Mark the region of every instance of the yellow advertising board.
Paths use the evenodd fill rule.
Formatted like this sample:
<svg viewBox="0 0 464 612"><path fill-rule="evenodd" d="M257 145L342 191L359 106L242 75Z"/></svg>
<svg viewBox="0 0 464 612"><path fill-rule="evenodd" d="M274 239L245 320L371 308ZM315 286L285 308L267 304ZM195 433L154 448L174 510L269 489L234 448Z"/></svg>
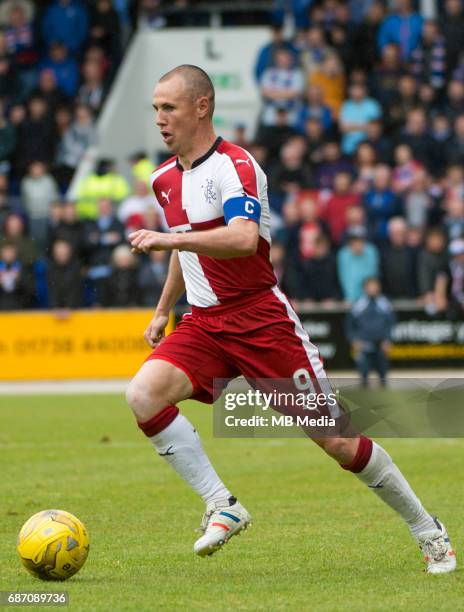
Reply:
<svg viewBox="0 0 464 612"><path fill-rule="evenodd" d="M129 310L74 311L65 317L58 317L52 312L4 313L0 314L0 380L6 381L21 380L53 380L66 379L130 377L136 372L150 351L142 335L154 313L151 309L131 309ZM172 314L167 332L174 328L174 317Z"/></svg>

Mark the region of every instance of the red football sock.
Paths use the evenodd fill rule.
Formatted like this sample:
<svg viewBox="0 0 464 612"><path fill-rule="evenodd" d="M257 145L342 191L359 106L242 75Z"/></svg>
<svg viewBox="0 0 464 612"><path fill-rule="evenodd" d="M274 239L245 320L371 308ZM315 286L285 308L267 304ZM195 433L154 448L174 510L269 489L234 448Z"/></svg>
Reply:
<svg viewBox="0 0 464 612"><path fill-rule="evenodd" d="M177 406L173 405L169 405L163 409L163 410L147 421L143 422L137 422L138 426L144 433L147 437L151 437L159 433L172 423L173 420L177 417L179 410Z"/></svg>
<svg viewBox="0 0 464 612"><path fill-rule="evenodd" d="M348 470L354 473L358 473L362 471L366 466L371 456L373 444L371 439L362 435L361 435L359 439L359 445L355 456L350 464L341 465L342 469Z"/></svg>

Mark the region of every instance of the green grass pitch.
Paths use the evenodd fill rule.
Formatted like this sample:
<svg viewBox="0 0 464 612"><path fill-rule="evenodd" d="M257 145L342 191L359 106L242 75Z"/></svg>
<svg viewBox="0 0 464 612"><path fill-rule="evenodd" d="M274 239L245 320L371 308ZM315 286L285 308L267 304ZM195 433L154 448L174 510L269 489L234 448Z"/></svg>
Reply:
<svg viewBox="0 0 464 612"><path fill-rule="evenodd" d="M68 590L71 610L251 610L451 610L462 609L464 594L464 571L444 576L426 576L419 552L400 519L349 473L342 470L306 439L212 439L212 408L192 402L181 407L198 429L212 461L227 484L254 516L253 527L210 559L195 558L192 548L204 505L155 453L136 427L121 395L0 397L0 590ZM447 526L457 551L459 565L464 541L463 512L464 440L383 440L429 510L438 513ZM68 510L82 519L90 532L91 546L88 560L81 572L65 583L43 583L26 574L15 551L16 535L24 521L36 511L53 507Z"/></svg>

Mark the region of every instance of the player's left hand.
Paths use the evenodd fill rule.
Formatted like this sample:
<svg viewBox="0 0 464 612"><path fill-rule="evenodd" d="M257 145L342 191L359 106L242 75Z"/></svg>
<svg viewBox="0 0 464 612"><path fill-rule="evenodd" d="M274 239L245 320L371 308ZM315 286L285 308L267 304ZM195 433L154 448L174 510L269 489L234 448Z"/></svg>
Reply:
<svg viewBox="0 0 464 612"><path fill-rule="evenodd" d="M128 238L131 244L132 252L137 253L147 253L151 251L171 250L173 247L171 243L171 235L164 233L142 229L129 234Z"/></svg>

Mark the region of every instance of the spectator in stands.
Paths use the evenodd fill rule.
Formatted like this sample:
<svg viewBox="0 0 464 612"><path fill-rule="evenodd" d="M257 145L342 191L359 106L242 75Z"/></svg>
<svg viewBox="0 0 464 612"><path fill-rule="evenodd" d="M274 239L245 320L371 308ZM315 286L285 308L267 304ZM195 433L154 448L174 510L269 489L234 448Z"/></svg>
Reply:
<svg viewBox="0 0 464 612"><path fill-rule="evenodd" d="M275 275L278 283L281 288L283 285L283 281L285 269L285 249L284 245L279 242L273 241L270 250L270 257L274 270ZM283 290L285 292L287 291L286 286Z"/></svg>
<svg viewBox="0 0 464 612"><path fill-rule="evenodd" d="M344 97L346 80L344 72L343 66L339 59L335 54L331 54L323 60L320 66L311 73L308 80L309 85L319 87L322 92L322 97L323 103L329 107L334 118L338 118Z"/></svg>
<svg viewBox="0 0 464 612"><path fill-rule="evenodd" d="M461 53L457 66L452 73L451 78L452 81L457 81L463 84L464 80L464 55L462 54Z"/></svg>
<svg viewBox="0 0 464 612"><path fill-rule="evenodd" d="M30 0L3 0L0 5L0 27L5 28L9 26L11 22L11 14L14 7L19 6L22 8L25 14L26 21L31 22L33 21L35 10L34 3Z"/></svg>
<svg viewBox="0 0 464 612"><path fill-rule="evenodd" d="M47 240L47 230L51 203L59 198L58 187L54 178L47 171L46 165L40 161L35 161L30 164L28 172L21 182L21 194L24 206L28 214L31 238L36 242L38 252L44 252Z"/></svg>
<svg viewBox="0 0 464 612"><path fill-rule="evenodd" d="M388 221L388 240L384 245L381 251L381 265L383 286L386 294L393 299L410 299L415 298L417 294L416 284L416 253L407 243L407 238L408 234L406 221L401 217L394 217Z"/></svg>
<svg viewBox="0 0 464 612"><path fill-rule="evenodd" d="M339 125L340 129L343 134L342 143L342 152L347 155L352 155L355 151L358 145L366 136L366 127L369 121L377 119L381 117L381 109L378 103L373 99L368 97L366 87L360 84L352 84L349 89L349 99L344 102L341 109L339 121Z"/></svg>
<svg viewBox="0 0 464 612"><path fill-rule="evenodd" d="M82 63L83 65L87 62L96 63L102 70L103 75L106 77L107 69L108 71L111 58L106 57L104 50L99 46L95 44L91 44L86 47Z"/></svg>
<svg viewBox="0 0 464 612"><path fill-rule="evenodd" d="M231 140L233 143L247 150L250 145L250 142L247 136L247 128L246 124L241 122L237 122L234 126L233 133Z"/></svg>
<svg viewBox="0 0 464 612"><path fill-rule="evenodd" d="M419 45L411 52L411 72L422 82L430 84L435 89L441 90L445 84L447 68L446 55L446 42L436 21L428 21L424 23L422 31L422 37Z"/></svg>
<svg viewBox="0 0 464 612"><path fill-rule="evenodd" d="M413 11L411 0L394 0L394 12L386 17L382 23L378 35L378 44L381 51L388 43L395 43L400 47L401 55L404 60L409 60L412 52L419 44L422 31L423 19L418 13Z"/></svg>
<svg viewBox="0 0 464 612"><path fill-rule="evenodd" d="M443 300L443 293L441 288L446 280L448 265L445 234L441 228L431 228L427 233L425 240L425 244L418 256L418 291L424 305L426 313L432 316L445 310L446 304Z"/></svg>
<svg viewBox="0 0 464 612"><path fill-rule="evenodd" d="M159 209L153 205L148 207L145 213L145 223L144 227L149 230L161 232L166 231L166 220L161 218L165 216L159 214Z"/></svg>
<svg viewBox="0 0 464 612"><path fill-rule="evenodd" d="M162 291L167 274L167 253L163 251L151 251L146 262L142 264L137 277L138 286L140 294L140 302L142 306L151 307L157 304Z"/></svg>
<svg viewBox="0 0 464 612"><path fill-rule="evenodd" d="M449 250L451 258L449 267L450 283L449 293L450 295L450 302L448 306L447 314L451 320L462 320L464 317L464 241L461 237L460 239L455 239L450 243Z"/></svg>
<svg viewBox="0 0 464 612"><path fill-rule="evenodd" d="M352 65L359 66L367 70L371 70L377 62L379 55L377 42L379 29L384 17L385 11L383 3L379 1L368 0L370 5L367 11L365 21L358 24L352 34L352 38L350 54L351 58L350 63ZM361 3L353 0L353 4L360 5Z"/></svg>
<svg viewBox="0 0 464 612"><path fill-rule="evenodd" d="M276 51L284 47L292 53L294 64L297 60L297 53L291 42L285 40L283 34L283 29L280 25L276 25L271 28L271 38L270 42L266 44L259 50L254 72L257 83L260 83L262 76L267 68L275 65L275 55Z"/></svg>
<svg viewBox="0 0 464 612"><path fill-rule="evenodd" d="M354 162L355 162L356 180L353 188L356 193L363 194L369 190L372 186L377 166L377 157L375 148L368 141L362 141L356 150Z"/></svg>
<svg viewBox="0 0 464 612"><path fill-rule="evenodd" d="M0 174L0 228L3 228L7 217L13 210L14 206L8 193L8 180L6 174Z"/></svg>
<svg viewBox="0 0 464 612"><path fill-rule="evenodd" d="M77 258L81 258L83 247L83 223L78 219L75 204L69 201L65 202L56 202L52 208L52 212L48 228L48 244L47 251L52 252L52 245L57 241L63 241L70 245L73 253L73 257Z"/></svg>
<svg viewBox="0 0 464 612"><path fill-rule="evenodd" d="M111 271L104 285L102 305L110 307L123 307L136 306L139 302L139 290L137 272L138 260L127 245L123 244L115 248L111 257Z"/></svg>
<svg viewBox="0 0 464 612"><path fill-rule="evenodd" d="M451 199L460 199L464 200L464 168L458 164L454 164L447 167L446 174L443 181L443 194L445 203Z"/></svg>
<svg viewBox="0 0 464 612"><path fill-rule="evenodd" d="M458 116L454 122L454 129L453 134L446 147L445 154L447 164L451 165L464 164L464 113Z"/></svg>
<svg viewBox="0 0 464 612"><path fill-rule="evenodd" d="M379 119L368 122L366 126L366 136L365 141L373 147L375 151L377 161L383 163L391 165L392 161L392 149L393 149L391 141L384 133L384 123Z"/></svg>
<svg viewBox="0 0 464 612"><path fill-rule="evenodd" d="M68 49L63 42L54 41L50 45L47 58L40 65L41 70L50 70L54 75L56 83L59 89L66 97L70 98L74 97L77 91L79 82L79 67L76 60L69 55Z"/></svg>
<svg viewBox="0 0 464 612"><path fill-rule="evenodd" d="M270 205L276 212L280 212L285 197L300 190L311 186L311 174L305 158L306 154L306 144L304 140L301 136L293 137L284 144L281 149L280 159L270 171L270 182L269 187Z"/></svg>
<svg viewBox="0 0 464 612"><path fill-rule="evenodd" d="M441 4L444 4L444 13L441 17L439 23L445 41L447 57L448 70L452 71L457 65L459 56L462 50L462 38L464 30L464 8L461 0L446 0Z"/></svg>
<svg viewBox="0 0 464 612"><path fill-rule="evenodd" d="M460 198L455 197L448 200L444 205L446 212L446 214L443 220L444 227L447 234L448 243L455 240L464 238L464 201Z"/></svg>
<svg viewBox="0 0 464 612"><path fill-rule="evenodd" d="M3 235L0 239L0 245L7 244L15 245L17 256L23 265L27 267L31 266L35 262L37 255L37 250L34 241L27 235L25 222L23 216L16 212L12 212L6 216L3 229Z"/></svg>
<svg viewBox="0 0 464 612"><path fill-rule="evenodd" d="M328 235L329 229L326 224L322 221L320 205L316 200L313 193L309 191L302 191L296 202L298 209L299 223L294 229L294 236L289 239L294 239L298 249L298 259L301 263L307 261L315 255L316 249L316 241L321 234Z"/></svg>
<svg viewBox="0 0 464 612"><path fill-rule="evenodd" d="M55 140L54 124L48 114L48 108L47 104L43 98L37 96L30 99L28 103L28 117L21 123L17 133L17 145L15 155L15 164L19 174L23 175L26 170L33 161L41 161L46 164L50 164L54 158Z"/></svg>
<svg viewBox="0 0 464 612"><path fill-rule="evenodd" d="M341 155L340 147L337 141L333 140L329 140L323 148L323 155L322 160L316 172L316 187L323 189L327 189L331 190L333 186L333 182L337 173L344 172L353 173L354 171L352 163Z"/></svg>
<svg viewBox="0 0 464 612"><path fill-rule="evenodd" d="M314 25L307 31L306 38L300 52L300 60L304 71L307 76L320 69L323 62L329 56L336 56L335 52L327 43L323 30L318 26Z"/></svg>
<svg viewBox="0 0 464 612"><path fill-rule="evenodd" d="M28 19L26 10L24 6L20 4L13 4L9 16L9 22L5 32L7 46L10 53L14 56L16 65L17 65L22 84L22 91L24 95L28 95L34 85L35 77L35 66L38 56L34 38L34 32L32 20Z"/></svg>
<svg viewBox="0 0 464 612"><path fill-rule="evenodd" d="M298 270L299 274L299 282L298 280L299 291L296 297L304 303L318 302L326 306L330 306L341 297L337 274L337 270L335 254L331 249L330 241L324 233L319 233L316 238L314 244L314 251L312 256L302 262Z"/></svg>
<svg viewBox="0 0 464 612"><path fill-rule="evenodd" d="M433 159L434 175L439 177L443 176L446 167L448 148L451 137L451 129L449 119L443 114L436 114L432 117L430 134L433 141Z"/></svg>
<svg viewBox="0 0 464 612"><path fill-rule="evenodd" d="M16 134L13 126L5 114L2 104L0 100L0 173L5 173L9 171L11 167L11 160L14 153L16 142Z"/></svg>
<svg viewBox="0 0 464 612"><path fill-rule="evenodd" d="M281 148L286 141L297 134L297 131L289 125L289 118L286 109L282 108L277 108L276 113L276 123L272 126L265 126L261 124L258 127L258 131L256 137L256 143L264 147L267 152L267 159L269 162L278 160Z"/></svg>
<svg viewBox="0 0 464 612"><path fill-rule="evenodd" d="M140 150L130 155L129 160L131 167L131 173L134 181L137 180L144 181L151 189L151 178L154 168L154 164L152 160L145 151Z"/></svg>
<svg viewBox="0 0 464 612"><path fill-rule="evenodd" d="M464 81L452 80L448 83L446 101L443 107L443 112L453 124L458 116L464 114Z"/></svg>
<svg viewBox="0 0 464 612"><path fill-rule="evenodd" d="M83 104L77 104L74 114L74 120L64 134L58 146L56 161L58 168L58 175L60 183L65 190L68 187L74 172L86 151L95 141L96 136L92 110L87 106Z"/></svg>
<svg viewBox="0 0 464 612"><path fill-rule="evenodd" d="M15 310L19 310L30 307L32 302L35 290L34 279L24 262L19 259L17 250L15 245L11 244L2 244L0 247L0 311Z"/></svg>
<svg viewBox="0 0 464 612"><path fill-rule="evenodd" d="M391 346L391 338L395 319L392 307L387 298L381 294L381 286L377 277L369 277L364 283L364 293L355 303L347 317L347 338L351 345L357 367L361 377L361 385L367 388L369 374L372 369L378 373L381 386L386 385L389 366L388 356Z"/></svg>
<svg viewBox="0 0 464 612"><path fill-rule="evenodd" d="M98 203L100 199L108 199L118 204L127 197L130 191L129 186L126 180L123 176L116 173L113 160L103 159L98 162L97 167L95 172L90 174L80 182L77 188L77 210L78 214L81 219L96 219L98 212Z"/></svg>
<svg viewBox="0 0 464 612"><path fill-rule="evenodd" d="M58 88L55 72L50 68L45 68L40 71L39 76L38 85L33 90L31 95L41 97L46 101L48 108L50 114L54 114L60 106L66 104L66 97L63 92Z"/></svg>
<svg viewBox="0 0 464 612"><path fill-rule="evenodd" d="M425 228L433 205L433 200L429 190L429 186L430 180L426 172L423 170L414 174L410 188L404 196L404 214L408 224L414 227Z"/></svg>
<svg viewBox="0 0 464 612"><path fill-rule="evenodd" d="M82 67L82 72L83 82L78 91L77 100L79 103L87 105L92 108L95 114L98 114L100 110L107 92L107 89L104 77L104 67L98 61L92 60L86 60Z"/></svg>
<svg viewBox="0 0 464 612"><path fill-rule="evenodd" d="M401 203L398 197L391 188L391 171L389 167L383 164L376 165L372 189L364 195L363 202L367 215L368 232L371 239L376 242L379 242L386 239L388 221L393 217L401 213Z"/></svg>
<svg viewBox="0 0 464 612"><path fill-rule="evenodd" d="M102 48L107 56L117 65L121 57L121 26L118 14L112 4L112 0L97 0L94 7L92 7L90 14L90 34L89 39L90 43L96 44Z"/></svg>
<svg viewBox="0 0 464 612"><path fill-rule="evenodd" d="M390 106L394 101L398 93L398 81L405 71L404 65L401 59L399 47L394 44L388 44L383 48L382 52L380 65L373 71L371 81L371 87L373 95L383 108Z"/></svg>
<svg viewBox="0 0 464 612"><path fill-rule="evenodd" d="M51 251L50 247L55 240L54 233L56 229L62 220L62 213L64 206L64 202L57 200L52 203L50 207L48 223L47 232L47 243L46 250L47 256Z"/></svg>
<svg viewBox="0 0 464 612"><path fill-rule="evenodd" d="M393 188L398 194L403 195L411 189L415 177L418 173L423 171L423 165L413 158L413 153L411 147L407 144L399 144L394 151L395 166L393 171L392 184Z"/></svg>
<svg viewBox="0 0 464 612"><path fill-rule="evenodd" d="M312 85L307 88L306 95L306 99L297 119L297 127L299 131L303 133L305 129L305 125L308 120L312 119L320 122L324 132L329 131L333 124L332 114L329 106L323 103L322 96L322 91L320 87Z"/></svg>
<svg viewBox="0 0 464 612"><path fill-rule="evenodd" d="M275 52L275 67L270 67L265 70L262 76L260 83L261 95L264 103L261 120L264 125L271 126L276 125L276 112L278 108L283 108L287 111L289 123L294 126L296 124L301 105L300 101L304 85L304 78L301 70L293 65L292 53L283 47Z"/></svg>
<svg viewBox="0 0 464 612"><path fill-rule="evenodd" d="M148 208L155 205L153 196L149 194L148 186L146 181L135 179L134 184L133 193L120 204L117 212L118 218L125 227L127 234L131 232L145 227L145 216ZM161 208L157 211L164 217Z"/></svg>
<svg viewBox="0 0 464 612"><path fill-rule="evenodd" d="M346 227L346 220L347 210L353 206L357 206L360 202L360 198L358 194L353 191L351 174L347 172L339 172L334 176L333 192L327 200L323 214L323 220L327 223L332 241L335 245L339 245Z"/></svg>
<svg viewBox="0 0 464 612"><path fill-rule="evenodd" d="M17 68L13 58L8 55L0 55L0 98L5 103L10 105L19 101L22 96L22 89ZM2 35L0 32L0 39Z"/></svg>
<svg viewBox="0 0 464 612"><path fill-rule="evenodd" d="M432 171L434 158L434 141L428 132L427 119L423 108L417 108L408 112L405 126L400 136L400 142L408 145L411 149L414 159Z"/></svg>
<svg viewBox="0 0 464 612"><path fill-rule="evenodd" d="M346 212L346 225L345 230L342 236L340 244L345 245L348 241L348 237L350 234L352 228L356 228L363 227L367 230L367 225L365 209L362 205L356 205L348 208Z"/></svg>
<svg viewBox="0 0 464 612"><path fill-rule="evenodd" d="M409 74L405 74L399 78L397 88L397 94L392 100L384 112L385 124L390 133L400 130L403 126L408 112L418 106L418 85L413 76Z"/></svg>
<svg viewBox="0 0 464 612"><path fill-rule="evenodd" d="M49 304L50 308L57 309L72 309L79 308L82 304L82 280L79 262L76 257L72 244L62 239L58 239L53 244L51 251L51 259L48 265L47 276Z"/></svg>
<svg viewBox="0 0 464 612"><path fill-rule="evenodd" d="M112 201L107 198L100 198L98 202L98 217L94 220L90 220L85 223L83 231L83 245L88 272L87 275L93 285L95 292L95 302L102 305L104 297L105 284L112 271L110 264L113 250L124 241L124 228L116 216Z"/></svg>
<svg viewBox="0 0 464 612"><path fill-rule="evenodd" d="M307 145L307 157L309 162L312 167L316 166L322 162L324 157L324 146L326 142L326 138L324 135L324 130L322 124L319 120L310 118L305 121L304 128L304 134Z"/></svg>
<svg viewBox="0 0 464 612"><path fill-rule="evenodd" d="M350 72L353 68L351 64L352 57L350 56L351 46L351 32L349 32L348 21L345 20L346 14L346 7L340 4L340 10L341 8L340 16L343 18L334 23L330 31L330 43L335 52L336 52L342 63L346 72Z"/></svg>
<svg viewBox="0 0 464 612"><path fill-rule="evenodd" d="M45 12L42 22L42 35L46 43L59 42L66 46L71 52L77 56L82 49L88 33L88 14L85 5L78 0L56 0Z"/></svg>
<svg viewBox="0 0 464 612"><path fill-rule="evenodd" d="M71 110L70 106L65 104L66 105L59 106L54 115L54 122L55 130L58 143L64 136L64 135L71 125L73 118L73 114Z"/></svg>
<svg viewBox="0 0 464 612"><path fill-rule="evenodd" d="M347 302L352 303L356 302L360 297L362 293L364 280L372 276L379 276L379 256L377 248L372 244L367 241L367 233L364 227L352 227L347 237L349 243L339 250L337 256L337 264L338 276L342 290L343 297Z"/></svg>
<svg viewBox="0 0 464 612"><path fill-rule="evenodd" d="M439 97L442 93L435 89L428 83L420 83L418 90L418 97L419 105L425 113L428 123L430 121L437 111L439 103Z"/></svg>

